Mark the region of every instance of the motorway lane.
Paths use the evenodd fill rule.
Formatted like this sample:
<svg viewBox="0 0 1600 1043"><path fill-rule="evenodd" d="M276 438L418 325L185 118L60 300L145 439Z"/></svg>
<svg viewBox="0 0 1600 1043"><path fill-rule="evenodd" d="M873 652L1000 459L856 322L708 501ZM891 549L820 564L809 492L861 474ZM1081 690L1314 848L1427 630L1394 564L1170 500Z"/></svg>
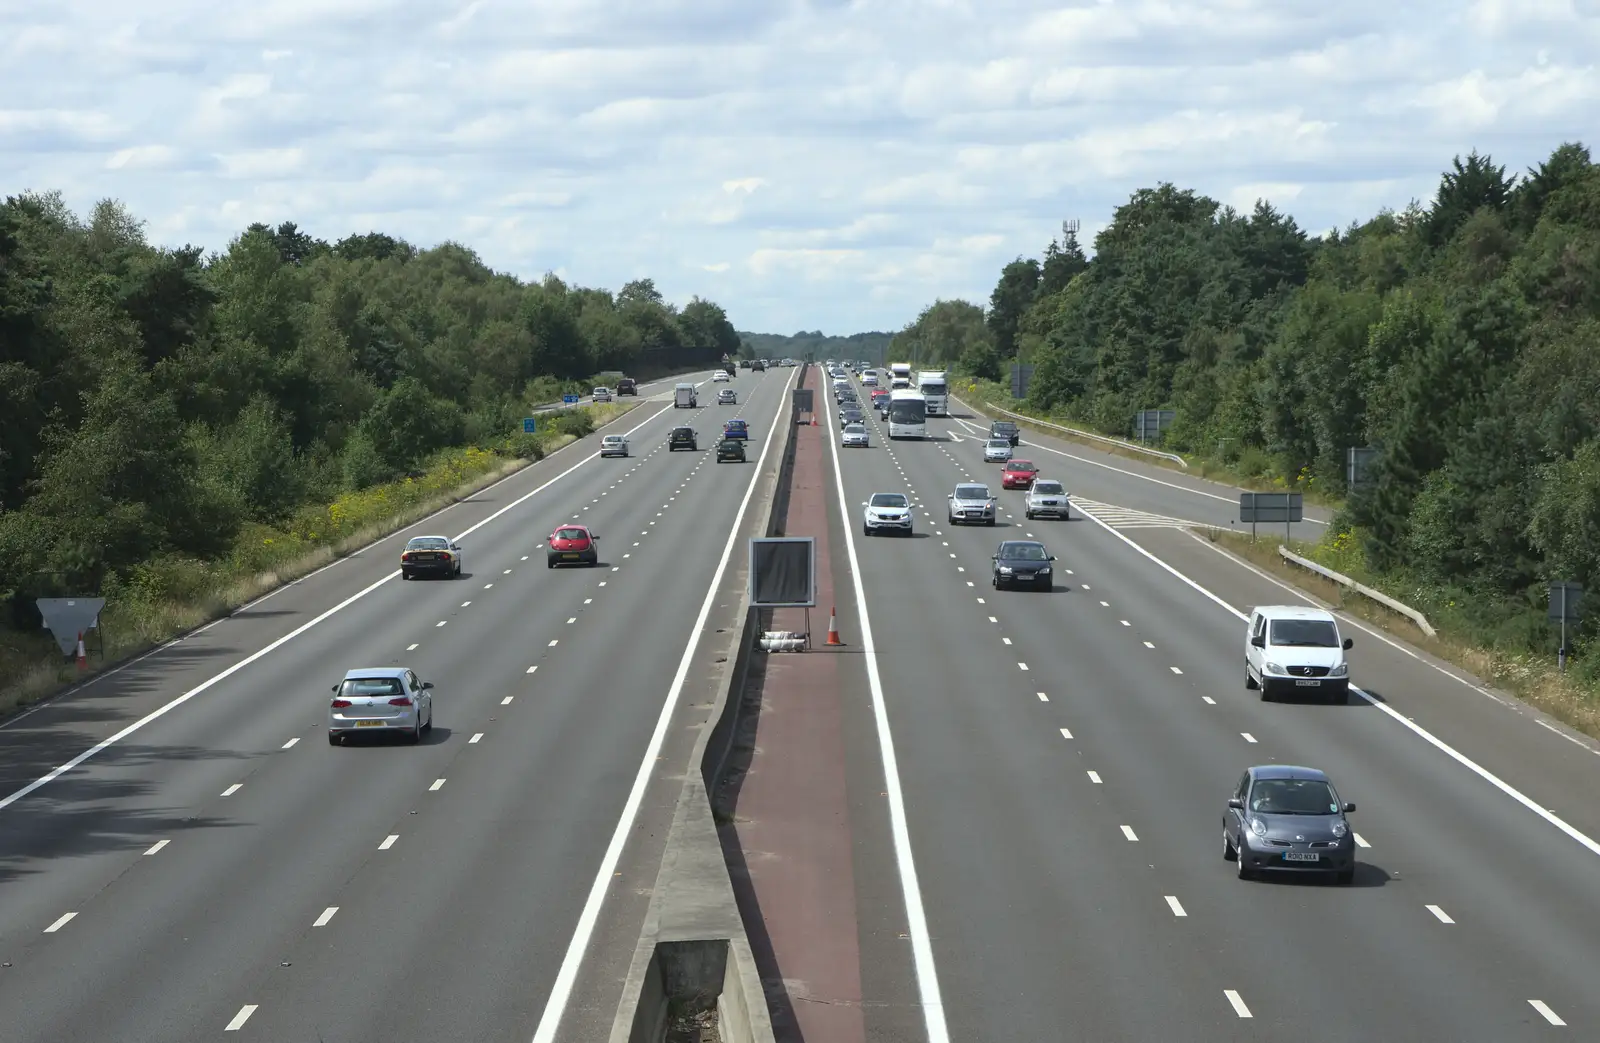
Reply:
<svg viewBox="0 0 1600 1043"><path fill-rule="evenodd" d="M666 509L648 537L624 540L643 503L669 502L703 456L671 453L668 460L633 461L639 472L610 489L600 486L631 462L604 461L613 473L592 467L589 505L548 498L532 501L521 534L468 544L472 582L403 584L421 609L375 601L304 635L297 655L276 657L139 733L158 750L165 730L209 726L222 742L174 736L183 749L246 751L262 762L244 776L217 768L182 795L203 818L226 811L228 826L183 835L150 859L159 870L137 864L72 906L81 915L59 933L41 938L39 924L5 979L5 996L28 996L27 1015L10 1018L7 1038L189 1038L221 1027L211 1003L293 949L320 900L347 889L376 897L364 869L375 856L377 823L412 820L409 814L435 778L448 778L456 757L497 765L489 774L501 801L563 790L548 806L568 832L525 837L522 847L558 856L556 866L518 862L511 895L487 888L503 907L529 908L537 891L542 924L565 919L562 930L539 934L557 957L607 837L635 760L659 708L660 663L641 658L637 680L621 666L603 675L645 706L638 714L592 700L596 664L615 659L610 625L582 627L564 621L593 613L631 633L670 634L644 598L627 599L599 615L599 583L622 585L633 570L545 570L535 538L587 505L605 539L606 556L645 572L632 584L656 586L685 572L684 550L708 517L733 513L750 472L732 467L694 492L708 502L686 523ZM422 749L328 749L319 732L325 696L284 699L283 692L313 692L356 661L410 661L439 685L440 734ZM484 761L491 739L470 745L467 727L492 732L489 716L518 721L515 709L498 710L501 694L520 693L527 728L510 760ZM542 679L525 676L533 641L554 633L566 648L537 653L577 667L551 702L540 698ZM510 994L525 1021L537 969L520 966L523 988ZM244 787L229 797L195 798L193 789L243 777ZM455 840L493 835L482 819L454 818ZM377 976L392 968L387 947L358 961ZM407 854L435 860L455 844L412 844ZM781 396L772 394L748 415L756 423L776 407ZM393 993L387 984L360 996L385 1005ZM217 718L221 703L246 704L249 712ZM659 553L631 548L654 539L669 546ZM286 734L301 736L301 744L275 754ZM571 759L587 767L588 778L573 782ZM571 873L571 879L543 880L535 872ZM361 986L360 972L333 976ZM408 910L435 911L408 897ZM496 851L492 863L500 870L507 852ZM536 786L518 772L541 772ZM570 597L547 595L558 584ZM363 824L351 829L352 807Z"/></svg>
<svg viewBox="0 0 1600 1043"><path fill-rule="evenodd" d="M950 814L972 795L951 792L948 763L959 748L992 770L1016 771L1016 783L973 808L1031 809L1033 788L1051 795L1037 808L1007 816L1008 830L1028 840L995 839L1012 863L1033 862L1034 822L1061 820L1064 792L1112 806L1105 821L1075 841L1124 861L1121 888L1140 882L1147 902L1170 920L1157 939L1200 926L1204 940L1170 987L1197 1002L1189 1017L1236 1020L1215 982L1198 980L1220 947L1257 1026L1291 1028L1305 1012L1333 1038L1370 1038L1375 1025L1396 1036L1422 1017L1442 1038L1529 1039L1550 1027L1526 1000L1543 997L1566 1016L1589 1014L1577 979L1596 956L1581 931L1562 925L1595 916L1594 871L1570 842L1421 744L1371 708L1261 706L1246 700L1236 678L1238 625L1090 522L1026 525L1048 541L1091 589L1045 595L986 591L987 555L1008 530L958 530L914 563L888 541L869 541L867 559L887 565L882 577L866 576L869 593L926 606L941 601L937 590L905 591L942 563L951 598L972 598L970 612L932 625L957 633L995 629L987 652L976 637L962 646L976 676L946 688L996 694L1002 702L951 725L927 705L941 687L918 658L894 658L897 642L885 635L888 683L913 815L912 842L946 852L966 844L983 851L984 822ZM1331 768L1349 800L1368 798L1354 824L1374 834L1371 861L1390 869L1406 864L1403 882L1366 869L1367 889L1238 884L1216 854L1221 797L1246 762L1311 760ZM1073 958L1023 960L997 974L992 939L979 934L940 952L945 981L974 982L975 999L1028 980L1027 967L1049 967L1026 992L1049 998L1049 981ZM927 523L945 529L938 498L961 475L940 446L899 443L893 453L936 516ZM948 858L928 873L935 937L948 937L945 912L984 902L981 880L989 865L940 884ZM1158 1016L1141 1001L1107 1002L1119 987L1114 974L1056 1012L1064 1023L1081 1023L1085 1010L1124 1010L1128 1019ZM1090 934L1097 959L1082 974L1095 981L1106 949L1135 945L1147 932L1113 925L1111 935ZM852 502L900 477L881 457L874 474L853 479ZM1040 769L1031 743L1056 743L1068 778ZM990 718L1015 714L1010 698L1039 712L1032 727L1003 728ZM1163 887L1186 907L1183 923L1162 908ZM1031 904L1032 914L1069 921L1082 909L1050 910ZM1455 925L1440 924L1425 904L1457 910ZM1125 1038L1144 1038L1152 1025L1128 1020ZM1141 840L1135 857L1119 827L1132 824ZM1064 873L1054 871L1030 890L1044 896ZM981 908L971 923L989 923L999 911ZM1529 850L1540 852L1536 881L1530 881ZM1104 1038L1115 1026L1100 1025L1082 1038ZM1530 882L1542 898L1535 902L1517 893ZM1483 983L1471 996L1459 996L1464 981ZM984 464L967 458L965 470L980 475ZM922 680L900 693L898 676ZM969 969L975 953L992 957ZM1239 733L1254 728L1254 747Z"/></svg>

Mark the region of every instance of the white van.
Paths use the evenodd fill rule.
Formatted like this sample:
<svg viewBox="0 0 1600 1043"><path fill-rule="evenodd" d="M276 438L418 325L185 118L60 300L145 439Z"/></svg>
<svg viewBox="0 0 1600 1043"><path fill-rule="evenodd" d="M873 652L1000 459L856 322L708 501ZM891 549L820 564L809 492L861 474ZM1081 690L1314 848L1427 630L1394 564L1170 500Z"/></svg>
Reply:
<svg viewBox="0 0 1600 1043"><path fill-rule="evenodd" d="M1345 654L1353 645L1352 639L1341 636L1336 619L1329 611L1303 606L1258 606L1252 610L1247 627L1246 643L1247 689L1260 689L1262 701L1271 701L1290 693L1303 693L1339 705L1348 699L1349 665Z"/></svg>
<svg viewBox="0 0 1600 1043"><path fill-rule="evenodd" d="M674 408L697 408L697 387L692 383L685 382L676 384L675 391Z"/></svg>

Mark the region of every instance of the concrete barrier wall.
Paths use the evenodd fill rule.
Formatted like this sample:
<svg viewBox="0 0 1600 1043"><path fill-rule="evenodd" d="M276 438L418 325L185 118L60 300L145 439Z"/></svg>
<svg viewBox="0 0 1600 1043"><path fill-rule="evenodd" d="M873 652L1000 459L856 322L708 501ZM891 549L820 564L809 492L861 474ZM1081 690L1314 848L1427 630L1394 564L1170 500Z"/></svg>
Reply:
<svg viewBox="0 0 1600 1043"><path fill-rule="evenodd" d="M751 608L746 591L748 564L736 547L729 572L742 594L709 716L694 745L646 919L612 1027L609 1043L661 1043L672 1016L716 1007L723 1043L775 1043L771 1019L753 952L739 912L713 816L711 796L731 752L738 729L744 682L765 615ZM766 515L758 531L775 535L786 512L795 451L795 420L787 401L781 408L779 463L773 474L763 479L754 501ZM803 384L808 366L801 364L798 383Z"/></svg>

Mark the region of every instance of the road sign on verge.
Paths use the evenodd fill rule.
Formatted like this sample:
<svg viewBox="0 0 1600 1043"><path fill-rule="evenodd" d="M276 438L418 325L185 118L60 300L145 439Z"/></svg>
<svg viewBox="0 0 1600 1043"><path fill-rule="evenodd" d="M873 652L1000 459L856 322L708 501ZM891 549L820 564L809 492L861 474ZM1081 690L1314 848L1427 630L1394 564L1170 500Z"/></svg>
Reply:
<svg viewBox="0 0 1600 1043"><path fill-rule="evenodd" d="M799 607L808 608L816 606L815 539L811 537L775 537L771 538L749 538L749 593L752 606L758 608Z"/></svg>
<svg viewBox="0 0 1600 1043"><path fill-rule="evenodd" d="M533 417L527 417L522 420L523 428L523 433L528 434L533 434L537 432L537 418Z"/></svg>
<svg viewBox="0 0 1600 1043"><path fill-rule="evenodd" d="M581 396L574 394L563 395L563 403L569 405L575 404L579 402Z"/></svg>
<svg viewBox="0 0 1600 1043"><path fill-rule="evenodd" d="M1376 464L1378 452L1376 448L1368 447L1347 447L1347 487L1354 492L1369 488L1374 484L1372 470Z"/></svg>
<svg viewBox="0 0 1600 1043"><path fill-rule="evenodd" d="M1582 600L1583 592L1582 586L1574 582L1562 581L1551 581L1549 585L1549 619L1561 623L1561 639L1558 651L1558 669L1564 671L1567 654L1566 628L1569 622L1575 623L1581 620L1583 612Z"/></svg>
<svg viewBox="0 0 1600 1043"><path fill-rule="evenodd" d="M1137 439L1144 442L1158 441L1161 435L1175 420L1175 411L1168 409L1155 409L1153 410L1142 410L1136 413L1134 421L1134 434Z"/></svg>
<svg viewBox="0 0 1600 1043"><path fill-rule="evenodd" d="M1302 521L1303 494L1299 493L1260 493L1246 492L1240 494L1240 523L1249 522L1252 526L1252 537L1255 537L1255 528L1258 523L1285 523L1287 540L1290 522Z"/></svg>
<svg viewBox="0 0 1600 1043"><path fill-rule="evenodd" d="M70 656L75 653L79 635L98 628L100 613L105 603L105 598L38 598L36 603L44 625L54 636L64 655Z"/></svg>

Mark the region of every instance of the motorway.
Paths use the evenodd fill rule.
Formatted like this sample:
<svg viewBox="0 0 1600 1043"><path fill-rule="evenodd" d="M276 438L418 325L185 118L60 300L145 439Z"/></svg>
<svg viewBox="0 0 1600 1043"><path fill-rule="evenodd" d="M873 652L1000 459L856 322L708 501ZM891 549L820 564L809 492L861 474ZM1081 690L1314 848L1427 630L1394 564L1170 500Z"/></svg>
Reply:
<svg viewBox="0 0 1600 1043"><path fill-rule="evenodd" d="M841 684L877 704L890 728L897 777L880 786L885 755L852 767L855 791L884 791L904 815L906 839L855 877L897 881L913 856L919 890L900 894L908 925L898 946L861 928L864 964L915 956L925 1023L915 1035L869 1008L867 1039L989 1040L1400 1040L1505 1041L1600 1036L1600 996L1592 987L1600 956L1599 760L1593 743L1348 617L1356 693L1346 706L1264 704L1243 686L1243 616L1252 604L1304 602L1289 586L1234 562L1178 520L1227 524L1229 490L1027 432L1018 451L1094 507L1070 521L1026 521L1020 492L999 492L998 466L981 462L983 417L930 419L931 440L888 442L875 419L871 449L833 450L843 489L833 523L847 533L866 610L853 605L845 640L872 645ZM1248 764L1308 764L1328 771L1353 812L1360 864L1351 888L1305 879L1241 881L1220 854L1223 801ZM988 559L1001 539L1039 537L1059 556L1056 589L1049 593L991 590ZM920 506L916 538L863 537L858 505L876 491L907 491ZM996 527L949 527L944 498L959 480L990 482L1004 508Z"/></svg>
<svg viewBox="0 0 1600 1043"><path fill-rule="evenodd" d="M220 1038L342 1041L603 1040L607 1036L680 784L654 767L686 763L696 709L674 703L705 617L692 610L706 600L796 369L736 378L740 407L669 408L671 379L645 388L641 405L605 431L630 433L634 457L598 460L598 433L437 515L0 727L0 1032L8 1043L84 1040L154 1043ZM329 689L351 667L404 663L435 684L437 727L418 747L382 744L331 747L324 739ZM400 582L396 565L404 539L423 533L457 535L465 550L462 580ZM541 540L565 521L590 523L601 537L601 567L547 570ZM717 466L712 455L720 420L736 414L751 421L751 463ZM665 451L667 429L686 419L702 433L698 453ZM35 781L93 748L93 756L41 785ZM698 374L703 402L716 387Z"/></svg>

